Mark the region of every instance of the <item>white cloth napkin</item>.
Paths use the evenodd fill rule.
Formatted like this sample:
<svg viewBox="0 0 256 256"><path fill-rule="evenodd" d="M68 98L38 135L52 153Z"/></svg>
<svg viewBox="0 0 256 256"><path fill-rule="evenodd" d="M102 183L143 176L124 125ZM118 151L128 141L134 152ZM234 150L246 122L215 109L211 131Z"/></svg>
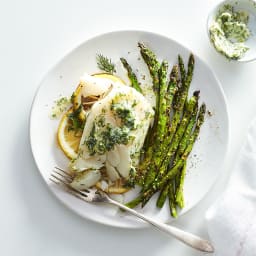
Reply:
<svg viewBox="0 0 256 256"><path fill-rule="evenodd" d="M208 232L211 240L215 248L215 256L256 256L256 120L254 120L249 128L247 140L242 149L230 181L225 191L209 210L207 211L206 216L208 227Z"/></svg>

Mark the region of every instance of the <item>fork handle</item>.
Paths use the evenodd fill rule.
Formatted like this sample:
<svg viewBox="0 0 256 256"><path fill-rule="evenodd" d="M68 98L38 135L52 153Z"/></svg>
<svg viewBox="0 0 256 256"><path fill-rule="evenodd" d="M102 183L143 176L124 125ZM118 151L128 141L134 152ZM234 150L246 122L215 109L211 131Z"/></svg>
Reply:
<svg viewBox="0 0 256 256"><path fill-rule="evenodd" d="M122 204L121 204L114 200L110 198L108 198L108 202L115 205L124 210L132 214L149 223L156 228L170 235L171 235L182 242L190 246L195 249L205 252L209 252L210 253L214 252L214 249L210 242L195 235L182 230L177 228L170 225L164 224L157 221L138 212L133 209L129 208Z"/></svg>

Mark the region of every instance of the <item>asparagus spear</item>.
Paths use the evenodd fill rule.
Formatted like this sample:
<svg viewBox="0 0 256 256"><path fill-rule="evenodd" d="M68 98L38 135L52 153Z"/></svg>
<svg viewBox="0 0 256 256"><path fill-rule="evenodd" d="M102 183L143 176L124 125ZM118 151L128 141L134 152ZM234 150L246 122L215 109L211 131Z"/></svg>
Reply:
<svg viewBox="0 0 256 256"><path fill-rule="evenodd" d="M154 162L155 168L159 168L160 165L162 161L162 158L165 152L166 152L166 148L164 147L167 143L170 129L171 122L170 121L170 114L172 106L173 101L176 93L178 89L178 66L176 65L174 65L170 74L170 78L167 89L166 98L166 113L167 118L165 134L165 140L161 144L159 148L158 148L154 158Z"/></svg>
<svg viewBox="0 0 256 256"><path fill-rule="evenodd" d="M193 54L190 54L188 62L188 69L185 81L183 77L185 75L182 73L186 72L184 70L180 70L181 74L182 81L182 85L180 89L177 93L177 98L176 96L174 102L173 106L174 110L181 111L183 110L183 107L186 101L187 96L189 87L192 80L194 67L194 58ZM179 60L181 58L180 56Z"/></svg>
<svg viewBox="0 0 256 256"><path fill-rule="evenodd" d="M168 85L167 89L166 100L166 107L167 105L166 114L167 118L170 119L170 115L173 101L176 91L177 93L178 85L178 66L176 65L174 65L171 71ZM170 120L168 120L166 126L166 134L169 130L170 122Z"/></svg>
<svg viewBox="0 0 256 256"><path fill-rule="evenodd" d="M193 133L190 137L189 142L187 148L190 146L192 150L193 145L191 146L191 142L195 141L199 134L200 130L201 127L204 121L204 117L206 110L206 105L203 103L200 107L195 129ZM180 182L176 191L176 197L175 195L176 201L180 208L184 208L183 191L184 179L186 171L187 170L183 168L180 178ZM185 152L187 150L186 148Z"/></svg>
<svg viewBox="0 0 256 256"><path fill-rule="evenodd" d="M139 42L138 45L139 49L140 47L140 52L142 57L147 65L153 82L153 89L156 91L160 90L159 89L158 71L160 67L160 63L159 63L155 54L148 48L142 43Z"/></svg>
<svg viewBox="0 0 256 256"><path fill-rule="evenodd" d="M155 112L154 122L152 128L148 131L143 148L144 154L143 153L144 158L138 169L138 173L142 173L141 174L139 178L139 183L142 184L144 183L144 177L147 172L147 170L151 161L153 153L153 143L155 138L157 138L156 131L158 122L159 110L159 100L160 96L159 83L158 73L160 68L160 64L157 59L156 55L148 48L143 44L139 42L138 45L139 46L141 55L145 62L147 66L152 79L153 84L153 88L156 97Z"/></svg>
<svg viewBox="0 0 256 256"><path fill-rule="evenodd" d="M190 85L193 77L194 66L194 62L195 62L193 54L190 54L188 62L188 67L187 74L185 82L187 89Z"/></svg>
<svg viewBox="0 0 256 256"><path fill-rule="evenodd" d="M175 164L182 155L185 150L187 145L189 141L189 136L190 138L193 129L196 123L196 119L198 110L198 105L196 109L192 115L186 130L179 144L179 146L176 152L175 157L173 163L174 166ZM185 207L184 206L184 203L182 191L184 182L184 179L186 171L186 163L185 163L182 169L181 173L176 176L175 181L176 186L175 189L175 200L177 205L181 208ZM169 194L169 198L171 195L173 198L173 195Z"/></svg>
<svg viewBox="0 0 256 256"><path fill-rule="evenodd" d="M156 204L158 208L162 208L168 195L169 191L169 186L165 186L161 191L158 197L157 202Z"/></svg>
<svg viewBox="0 0 256 256"><path fill-rule="evenodd" d="M130 80L132 87L134 88L141 93L142 93L142 90L139 83L135 73L133 71L131 67L128 63L126 59L124 58L120 58L120 60L122 63L124 67L127 71L128 77Z"/></svg>
<svg viewBox="0 0 256 256"><path fill-rule="evenodd" d="M139 42L138 45L142 57L148 68L153 84L153 88L155 95L156 99L155 102L155 115L153 127L149 131L144 144L146 145L143 147L147 149L147 147L152 144L154 132L157 125L158 119L159 98L159 83L158 72L160 67L160 63L159 63L155 54L148 48L142 43Z"/></svg>
<svg viewBox="0 0 256 256"><path fill-rule="evenodd" d="M155 137L154 142L155 143L152 148L152 153L154 153L154 158L157 158L160 152L159 153L159 148L164 138L166 129L166 124L168 119L166 114L167 110L166 100L167 86L167 79L168 63L165 61L163 61L160 67L159 72L159 109L158 113L159 113L157 125L156 129L156 133ZM156 174L156 170L152 164L150 164L149 168L148 168L144 182L143 189L149 185L154 179Z"/></svg>
<svg viewBox="0 0 256 256"><path fill-rule="evenodd" d="M143 198L143 194L141 194L136 197L136 198L129 202L125 204L126 206L130 208L134 208L142 202Z"/></svg>
<svg viewBox="0 0 256 256"><path fill-rule="evenodd" d="M183 136L179 144L179 146L175 156L174 163L180 158L185 150L186 147L189 140L189 138L196 123L196 119L198 110L198 106L197 106L195 111L192 114L191 118Z"/></svg>
<svg viewBox="0 0 256 256"><path fill-rule="evenodd" d="M148 67L149 72L151 76L153 84L153 89L155 93L156 97L155 116L154 125L155 127L158 121L157 118L158 117L159 99L159 81L158 72L160 67L160 63L159 63L155 54L155 53L148 48L142 43L139 42L138 45L139 46L141 55L144 60L144 61Z"/></svg>
<svg viewBox="0 0 256 256"><path fill-rule="evenodd" d="M170 76L170 80L168 84L168 89L167 87L168 92L172 92L173 96L172 94L173 97L175 93L177 88L175 87L177 87L178 73L178 65L174 65L171 71Z"/></svg>
<svg viewBox="0 0 256 256"><path fill-rule="evenodd" d="M167 119L166 112L167 104L166 100L167 86L167 77L168 65L167 61L163 61L160 67L159 72L159 116L157 126L157 143L158 145L160 141L161 143L163 139L166 126Z"/></svg>
<svg viewBox="0 0 256 256"><path fill-rule="evenodd" d="M174 189L173 182L170 182L168 186L165 186L168 188L169 200L169 206L171 214L175 219L177 216L176 206L174 194Z"/></svg>
<svg viewBox="0 0 256 256"><path fill-rule="evenodd" d="M182 84L185 84L186 77L186 73L183 59L179 54L178 56L179 70L180 70L181 80Z"/></svg>
<svg viewBox="0 0 256 256"><path fill-rule="evenodd" d="M171 214L173 217L177 217L176 207L175 196L174 196L175 194L173 180L172 180L162 189L157 201L157 204L156 204L158 208L162 208L168 195L169 195L169 206Z"/></svg>
<svg viewBox="0 0 256 256"><path fill-rule="evenodd" d="M177 188L175 192L175 201L177 205L181 208L185 207L184 206L184 201L183 190L184 180L186 172L186 161L183 167L180 175L179 176L179 183L177 184ZM173 196L173 192L172 190L172 194Z"/></svg>

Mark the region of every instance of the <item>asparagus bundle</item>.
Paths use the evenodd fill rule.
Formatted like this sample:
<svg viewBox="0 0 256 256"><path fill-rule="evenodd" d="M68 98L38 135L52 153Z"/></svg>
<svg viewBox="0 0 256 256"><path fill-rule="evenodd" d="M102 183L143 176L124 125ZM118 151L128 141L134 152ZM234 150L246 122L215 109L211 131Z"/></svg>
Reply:
<svg viewBox="0 0 256 256"><path fill-rule="evenodd" d="M169 183L171 179L175 178L175 177L179 172L186 162L187 159L199 134L202 123L203 125L206 108L205 104L202 104L199 110L198 117L197 119L195 128L193 132L190 136L187 143L185 150L181 156L172 168L170 168L166 174L165 174L161 180L154 180L154 181L148 190L141 193L138 197L126 204L127 206L132 208L136 206L140 203L144 206L147 201L151 198L154 193L162 189L165 185Z"/></svg>
<svg viewBox="0 0 256 256"><path fill-rule="evenodd" d="M143 44L139 43L140 52L143 59L147 66L152 79L153 88L156 98L154 123L149 132L144 144L144 149L142 158L137 171L136 180L142 187L141 193L133 200L125 205L132 208L141 203L143 207L156 191L161 191L157 203L157 207L162 207L168 196L169 198L170 211L173 217L177 217L176 207L184 208L183 189L184 179L186 171L186 162L188 157L199 134L200 128L204 121L204 117L206 109L205 104L201 104L199 111L198 106L199 93L197 90L189 100L188 93L193 74L194 66L194 57L191 53L189 57L187 71L185 69L184 61L180 55L178 57L178 65L174 65L170 73L169 82L167 74L168 70L168 64L165 60L160 64L153 52ZM133 78L132 72L126 61L121 60L127 71L132 84Z"/></svg>

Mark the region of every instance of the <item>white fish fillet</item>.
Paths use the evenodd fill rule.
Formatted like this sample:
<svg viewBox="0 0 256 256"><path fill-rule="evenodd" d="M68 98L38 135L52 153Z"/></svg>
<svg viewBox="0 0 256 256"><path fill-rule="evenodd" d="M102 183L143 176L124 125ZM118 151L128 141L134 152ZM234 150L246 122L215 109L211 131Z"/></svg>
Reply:
<svg viewBox="0 0 256 256"><path fill-rule="evenodd" d="M71 162L71 166L74 170L81 171L89 169L99 169L104 166L105 166L110 179L113 181L121 177L127 178L132 167L132 163L137 161L133 159L136 152L139 152L143 145L147 131L152 121L154 113L153 109L144 96L131 87L122 84L118 82L114 82L109 80L95 77L85 74L82 78L84 96L97 95L101 95L102 99L99 100L93 105L87 118L80 144L78 158ZM134 129L129 130L129 137L134 138L126 145L115 145L111 151L100 154L99 153L91 154L85 142L85 141L89 136L95 123L95 120L104 114L105 123L111 125L111 127L121 127L120 118L116 117L111 108L113 101L131 110L134 118L135 125ZM102 128L96 127L100 130Z"/></svg>

